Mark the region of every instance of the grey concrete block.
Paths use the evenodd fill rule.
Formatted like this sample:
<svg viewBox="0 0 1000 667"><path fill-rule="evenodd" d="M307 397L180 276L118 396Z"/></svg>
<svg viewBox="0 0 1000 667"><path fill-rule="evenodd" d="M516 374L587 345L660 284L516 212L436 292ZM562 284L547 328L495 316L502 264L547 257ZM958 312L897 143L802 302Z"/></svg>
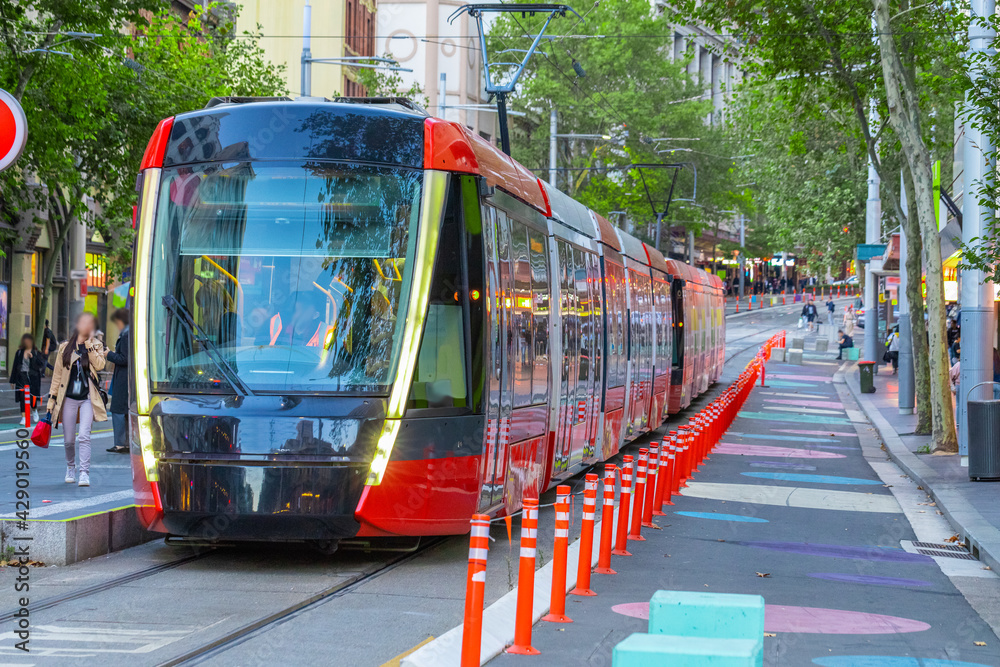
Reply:
<svg viewBox="0 0 1000 667"><path fill-rule="evenodd" d="M804 337L793 337L792 340L792 346L791 344L792 349L796 349L803 350L805 341Z"/></svg>
<svg viewBox="0 0 1000 667"><path fill-rule="evenodd" d="M772 348L771 353L771 359L775 361L781 362L785 362L786 352L786 348Z"/></svg>
<svg viewBox="0 0 1000 667"><path fill-rule="evenodd" d="M816 341L816 348L815 348L817 352L827 352L829 343L828 339L822 338L818 338Z"/></svg>
<svg viewBox="0 0 1000 667"><path fill-rule="evenodd" d="M803 351L800 349L789 349L787 355L787 363L797 365L803 365Z"/></svg>
<svg viewBox="0 0 1000 667"><path fill-rule="evenodd" d="M31 559L51 565L62 566L141 544L157 538L155 534L147 532L140 524L134 508L128 507L67 520L29 520L27 530L18 529L14 520L0 520L0 548L11 543L11 538L16 535L31 536Z"/></svg>

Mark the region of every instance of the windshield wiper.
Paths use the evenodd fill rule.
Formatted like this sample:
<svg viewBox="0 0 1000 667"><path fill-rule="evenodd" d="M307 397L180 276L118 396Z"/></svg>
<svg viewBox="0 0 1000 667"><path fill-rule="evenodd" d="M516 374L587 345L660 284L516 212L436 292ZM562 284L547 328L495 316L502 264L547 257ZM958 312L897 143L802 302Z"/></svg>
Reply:
<svg viewBox="0 0 1000 667"><path fill-rule="evenodd" d="M174 296L168 295L162 297L162 305L183 322L197 341L202 345L209 357L231 385L240 396L254 396L253 392L240 378L237 372L226 360L215 344L207 338L200 326L196 323L188 310L178 302Z"/></svg>

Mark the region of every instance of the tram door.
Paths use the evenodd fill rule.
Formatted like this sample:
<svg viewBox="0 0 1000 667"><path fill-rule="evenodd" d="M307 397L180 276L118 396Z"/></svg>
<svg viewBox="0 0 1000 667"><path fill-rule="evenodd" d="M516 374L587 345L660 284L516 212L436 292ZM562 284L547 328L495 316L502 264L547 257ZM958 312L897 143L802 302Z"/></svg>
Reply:
<svg viewBox="0 0 1000 667"><path fill-rule="evenodd" d="M512 275L510 267L510 235L509 222L505 213L488 205L484 210L484 238L487 263L489 350L489 393L484 451L486 463L480 509L496 506L502 502L509 454L509 443L513 390L513 379L509 364L512 353L513 337L510 333L513 292Z"/></svg>
<svg viewBox="0 0 1000 667"><path fill-rule="evenodd" d="M595 336L588 284L588 269L584 252L561 241L557 241L561 354L554 472L566 471L583 462L584 458L592 455L593 443L593 428L589 428L596 405L594 401L594 372L597 361L594 348Z"/></svg>

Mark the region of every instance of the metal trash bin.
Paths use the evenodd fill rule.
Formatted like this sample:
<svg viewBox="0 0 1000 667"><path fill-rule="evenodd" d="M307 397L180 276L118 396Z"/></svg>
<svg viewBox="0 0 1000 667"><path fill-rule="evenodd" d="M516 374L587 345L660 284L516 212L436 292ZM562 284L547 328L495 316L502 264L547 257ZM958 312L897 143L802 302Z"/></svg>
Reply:
<svg viewBox="0 0 1000 667"><path fill-rule="evenodd" d="M986 382L975 385L967 394L968 416L968 474L971 481L1000 480L1000 399L976 400L968 400L968 396L980 386L999 384L995 382Z"/></svg>
<svg viewBox="0 0 1000 667"><path fill-rule="evenodd" d="M860 373L860 386L861 392L866 394L875 393L876 389L874 385L874 370L875 362L871 361L862 361L858 363Z"/></svg>

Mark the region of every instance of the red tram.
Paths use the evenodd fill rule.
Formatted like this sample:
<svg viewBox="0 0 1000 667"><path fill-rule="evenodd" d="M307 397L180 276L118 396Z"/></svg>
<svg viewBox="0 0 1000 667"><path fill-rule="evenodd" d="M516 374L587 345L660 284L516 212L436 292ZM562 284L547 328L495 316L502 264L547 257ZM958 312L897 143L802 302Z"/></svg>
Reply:
<svg viewBox="0 0 1000 667"><path fill-rule="evenodd" d="M718 278L662 255L540 179L461 125L430 117L404 100L380 99L214 100L205 109L166 119L156 129L141 163L135 266L131 443L136 501L142 521L150 530L203 539L304 540L330 546L347 537L465 533L474 512L501 515L518 510L521 501L615 454L625 443L658 426L719 378L724 361L723 294Z"/></svg>

